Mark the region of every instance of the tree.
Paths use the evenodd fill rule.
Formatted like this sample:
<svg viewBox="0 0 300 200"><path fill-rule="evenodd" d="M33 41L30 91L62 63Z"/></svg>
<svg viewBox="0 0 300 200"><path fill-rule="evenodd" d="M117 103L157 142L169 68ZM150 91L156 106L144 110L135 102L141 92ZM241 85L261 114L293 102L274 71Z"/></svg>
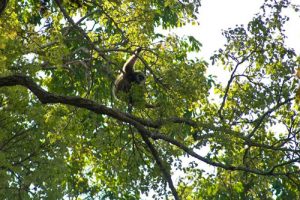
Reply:
<svg viewBox="0 0 300 200"><path fill-rule="evenodd" d="M299 58L294 51L285 45L284 24L289 18L281 13L289 8L298 13L297 7L288 1L265 1L261 10L246 27L238 26L223 32L228 43L211 57L213 62L231 73L228 83L224 86L215 78L206 74L208 62L197 58L189 59L187 54L200 51L201 43L191 36L183 37L159 34L158 28L174 28L183 26L188 23L196 23L200 1L151 0L147 1L134 0L72 1L55 0L51 1L16 1L10 0L0 17L0 104L0 179L0 199L90 199L139 199L143 195L152 195L156 198L193 199L274 199L299 199L300 180L299 171L300 152L299 147L299 107L297 101L298 80L293 74L294 68L299 66ZM112 85L126 59L138 46L143 49L136 67L148 74L144 91L137 91L142 99L129 113L127 103L113 99L111 91ZM203 162L216 169L215 173L208 174L200 167ZM175 171L183 171L184 175L175 184L172 176ZM186 157L195 158L187 166L182 164ZM209 153L204 156L199 153L204 148L210 148ZM145 108L146 104L156 105L152 108Z"/></svg>

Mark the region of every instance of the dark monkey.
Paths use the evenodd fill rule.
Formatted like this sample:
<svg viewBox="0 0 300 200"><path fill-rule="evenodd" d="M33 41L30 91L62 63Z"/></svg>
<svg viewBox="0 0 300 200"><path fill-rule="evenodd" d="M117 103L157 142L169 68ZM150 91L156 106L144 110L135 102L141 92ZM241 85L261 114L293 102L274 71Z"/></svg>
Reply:
<svg viewBox="0 0 300 200"><path fill-rule="evenodd" d="M117 78L114 83L113 89L113 93L115 97L119 98L120 93L123 93L128 94L133 84L141 85L145 83L145 76L143 72L137 71L134 70L134 65L138 58L138 54L141 52L142 48L140 46L135 52L126 62L123 67L122 72ZM129 93L129 103L133 103Z"/></svg>

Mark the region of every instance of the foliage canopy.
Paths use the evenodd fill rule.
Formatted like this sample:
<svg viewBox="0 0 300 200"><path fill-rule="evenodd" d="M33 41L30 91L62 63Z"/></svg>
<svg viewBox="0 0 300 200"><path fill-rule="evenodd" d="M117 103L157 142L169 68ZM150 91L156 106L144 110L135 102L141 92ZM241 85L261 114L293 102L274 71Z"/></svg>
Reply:
<svg viewBox="0 0 300 200"><path fill-rule="evenodd" d="M260 12L245 26L237 26L222 32L228 43L211 57L212 63L228 73L228 82L224 85L217 78L206 73L209 62L201 59L201 43L191 36L181 37L174 34L163 35L160 30L181 27L189 23L196 24L200 2L196 0L85 0L62 1L58 0L12 0L2 1L0 9L0 93L0 199L140 199L144 195L159 199L167 198L186 199L300 199L299 140L300 128L298 79L293 70L299 66L300 59L293 49L286 47L284 25L289 19L285 11L299 12L298 7L287 0L278 1L265 0ZM126 103L113 99L111 91L112 85L124 62L138 46L144 48L135 67L147 73L146 90L137 97L144 99L128 113ZM206 172L202 166L203 162L216 170L212 173ZM145 108L147 104L157 105L153 108ZM189 53L196 53L196 58L190 58ZM202 150L210 150L203 155Z"/></svg>

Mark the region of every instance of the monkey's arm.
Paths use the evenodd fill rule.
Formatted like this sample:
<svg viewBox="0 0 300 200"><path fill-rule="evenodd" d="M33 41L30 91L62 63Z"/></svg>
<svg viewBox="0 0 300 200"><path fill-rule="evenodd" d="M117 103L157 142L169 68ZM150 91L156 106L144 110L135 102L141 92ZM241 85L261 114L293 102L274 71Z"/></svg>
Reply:
<svg viewBox="0 0 300 200"><path fill-rule="evenodd" d="M123 67L123 72L128 73L132 73L134 72L133 67L135 63L138 58L138 54L141 52L142 48L140 47L138 47L134 54L127 60Z"/></svg>

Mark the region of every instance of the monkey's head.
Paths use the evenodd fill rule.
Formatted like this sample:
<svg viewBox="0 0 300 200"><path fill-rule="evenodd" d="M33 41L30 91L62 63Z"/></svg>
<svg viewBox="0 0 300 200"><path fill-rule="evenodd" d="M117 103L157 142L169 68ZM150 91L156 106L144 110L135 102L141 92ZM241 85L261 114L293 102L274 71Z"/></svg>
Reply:
<svg viewBox="0 0 300 200"><path fill-rule="evenodd" d="M139 85L140 85L144 84L146 79L144 73L137 71L133 73L133 82Z"/></svg>

